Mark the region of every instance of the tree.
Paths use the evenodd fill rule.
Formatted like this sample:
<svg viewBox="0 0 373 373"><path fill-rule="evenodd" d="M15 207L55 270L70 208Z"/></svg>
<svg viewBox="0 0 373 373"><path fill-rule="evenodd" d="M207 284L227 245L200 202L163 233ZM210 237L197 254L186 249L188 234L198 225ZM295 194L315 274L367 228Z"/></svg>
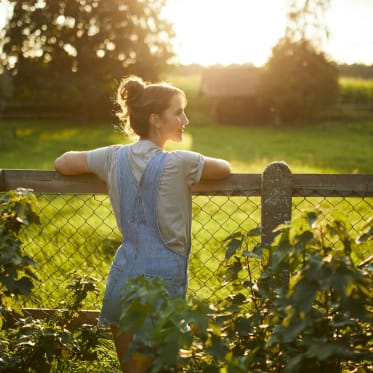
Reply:
<svg viewBox="0 0 373 373"><path fill-rule="evenodd" d="M6 27L6 39L4 47L5 64L12 72L18 97L58 103L62 100L80 106L88 103L91 111L92 105L104 100L109 104L114 85L123 75L135 73L147 79L156 79L165 68L169 59L174 55L169 44L173 34L171 25L160 17L160 12L166 0L143 1L139 0L124 1L120 0L21 0L13 3L14 8L13 15Z"/></svg>
<svg viewBox="0 0 373 373"><path fill-rule="evenodd" d="M279 122L303 123L313 119L321 112L336 103L338 96L338 71L336 65L329 61L323 53L315 50L309 41L305 40L294 42L284 37L273 49L272 54L264 69L261 91L262 96L271 103L272 108Z"/></svg>
<svg viewBox="0 0 373 373"><path fill-rule="evenodd" d="M273 47L271 56L264 68L263 80L261 87L262 98L266 101L271 103L271 108L278 122L285 122L302 123L315 118L320 112L336 103L338 96L338 72L336 64L329 60L322 50L323 41L328 38L328 31L323 19L324 14L331 0L308 0L301 2L294 0L289 0L288 22L284 37Z"/></svg>
<svg viewBox="0 0 373 373"><path fill-rule="evenodd" d="M309 40L315 49L321 49L323 44L329 37L329 32L324 15L330 6L330 0L305 0L301 1L297 0L288 0L288 4L287 23L285 33L286 37L293 41L305 40Z"/></svg>

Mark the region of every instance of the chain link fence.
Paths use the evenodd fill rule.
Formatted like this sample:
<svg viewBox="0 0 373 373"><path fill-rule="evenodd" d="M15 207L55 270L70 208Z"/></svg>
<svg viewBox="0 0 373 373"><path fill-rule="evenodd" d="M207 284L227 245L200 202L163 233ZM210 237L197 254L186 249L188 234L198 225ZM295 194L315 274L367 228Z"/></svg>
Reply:
<svg viewBox="0 0 373 373"><path fill-rule="evenodd" d="M40 285L36 293L40 299L34 298L22 307L58 308L66 295L66 288L75 274L82 274L94 277L102 295L110 265L114 255L121 242L121 235L117 228L108 197L103 195L81 195L36 193L39 207L41 224L28 229L23 237L25 250L32 255L35 262ZM190 266L190 276L189 291L191 296L199 296L211 300L218 296L217 288L222 278L218 276L224 264L225 249L223 240L234 232L252 229L260 224L260 198L234 197L193 196L193 226L192 230L193 244ZM89 299L86 309L100 309L101 296Z"/></svg>
<svg viewBox="0 0 373 373"><path fill-rule="evenodd" d="M41 308L59 308L63 302L67 286L75 274L82 274L94 277L100 290L99 297L90 297L85 307L89 309L100 309L101 299L112 258L121 241L121 237L116 225L108 197L104 195L37 194L40 212L41 225L33 227L25 233L25 250L32 255L35 261L40 284L35 297L22 306ZM261 202L259 197L213 196L193 196L193 226L192 230L193 244L190 266L189 296L197 296L213 301L224 295L219 292L219 285L223 278L225 251L225 239L231 234L239 231L246 232L261 225ZM293 199L292 215L295 215L303 210L318 206L339 211L349 219L353 232L357 235L372 214L373 198L317 197L298 197ZM364 253L366 257L373 253ZM258 236L256 244L260 241Z"/></svg>

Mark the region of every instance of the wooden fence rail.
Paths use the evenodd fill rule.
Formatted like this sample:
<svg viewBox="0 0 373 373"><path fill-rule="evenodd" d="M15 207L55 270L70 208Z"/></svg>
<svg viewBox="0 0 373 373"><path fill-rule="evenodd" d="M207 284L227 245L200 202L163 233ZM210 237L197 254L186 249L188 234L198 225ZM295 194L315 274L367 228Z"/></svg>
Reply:
<svg viewBox="0 0 373 373"><path fill-rule="evenodd" d="M203 182L192 187L192 194L197 195L222 196L260 196L262 208L261 218L262 236L262 242L267 243L273 239L273 229L285 221L291 220L291 213L292 197L300 196L305 197L373 197L373 174L292 174L285 162L273 162L266 166L263 174L234 174L224 180L219 181ZM74 176L64 176L54 171L38 170L25 170L4 169L0 171L0 193L19 187L30 188L37 192L50 193L101 194L107 194L106 184L93 174Z"/></svg>
<svg viewBox="0 0 373 373"><path fill-rule="evenodd" d="M19 187L31 188L38 192L48 193L107 194L106 184L93 174L74 176L64 176L55 171L43 170L32 170L0 169L0 193ZM341 196L350 197L373 197L373 174L289 174L292 196L301 196L305 197L314 196L337 197ZM204 182L192 187L192 192L196 195L220 195L243 196L261 196L262 174L234 174L222 181ZM277 169L287 164L280 162L273 162L266 167L267 170Z"/></svg>

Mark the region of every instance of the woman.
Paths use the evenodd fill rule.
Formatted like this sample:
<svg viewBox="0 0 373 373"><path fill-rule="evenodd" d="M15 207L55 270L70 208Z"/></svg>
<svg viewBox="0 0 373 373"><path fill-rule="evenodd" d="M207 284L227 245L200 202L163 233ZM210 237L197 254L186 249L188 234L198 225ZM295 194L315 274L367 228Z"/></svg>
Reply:
<svg viewBox="0 0 373 373"><path fill-rule="evenodd" d="M120 108L118 115L122 122L127 133L137 134L139 140L129 145L114 145L89 151L68 151L55 160L55 169L66 176L87 173L95 173L107 183L108 191L115 214L118 226L123 235L123 241L114 258L107 281L100 321L110 324L122 369L126 372L141 372L145 369L133 358L123 358L133 337L131 333L118 333L121 291L128 280L137 276L144 276L148 278L162 277L171 297L185 296L187 288L187 273L191 242L191 186L201 180L221 179L229 176L231 171L229 163L224 160L206 157L194 152L186 151L164 152L164 147L167 140L182 142L184 129L189 122L185 114L186 98L182 90L167 84L148 84L139 78L134 76L123 79L117 91L117 102Z"/></svg>

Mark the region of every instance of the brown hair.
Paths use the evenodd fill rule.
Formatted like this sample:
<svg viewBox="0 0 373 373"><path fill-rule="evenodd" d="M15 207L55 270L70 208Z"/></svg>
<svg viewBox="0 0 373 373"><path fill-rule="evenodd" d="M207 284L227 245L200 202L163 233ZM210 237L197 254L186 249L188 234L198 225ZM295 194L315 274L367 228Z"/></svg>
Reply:
<svg viewBox="0 0 373 373"><path fill-rule="evenodd" d="M129 135L135 134L141 137L147 137L149 133L149 119L151 114L161 114L169 107L171 98L176 94L181 95L186 103L186 98L183 91L173 86L166 83L151 84L144 82L141 78L134 76L124 77L117 90L116 102L120 108L116 116L121 120L124 131Z"/></svg>

